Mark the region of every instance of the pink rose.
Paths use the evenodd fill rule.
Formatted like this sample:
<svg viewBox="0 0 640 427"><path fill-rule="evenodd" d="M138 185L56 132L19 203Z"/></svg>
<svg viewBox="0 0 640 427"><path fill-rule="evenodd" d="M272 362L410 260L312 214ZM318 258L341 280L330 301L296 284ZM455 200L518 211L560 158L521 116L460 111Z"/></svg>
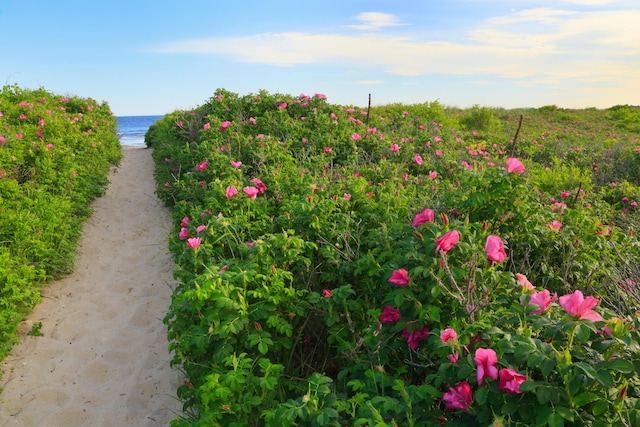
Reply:
<svg viewBox="0 0 640 427"><path fill-rule="evenodd" d="M577 290L572 294L566 295L559 297L559 303L562 308L573 317L577 317L581 320L602 321L602 317L591 308L595 307L598 304L599 300L591 296L584 297L581 291Z"/></svg>
<svg viewBox="0 0 640 427"><path fill-rule="evenodd" d="M457 334L455 330L451 328L447 328L441 332L440 337L442 343L445 343L451 340L453 340L457 339Z"/></svg>
<svg viewBox="0 0 640 427"><path fill-rule="evenodd" d="M418 227L427 222L434 222L435 216L435 212L431 209L426 209L421 212L417 214L416 215L412 223L412 226L417 228Z"/></svg>
<svg viewBox="0 0 640 427"><path fill-rule="evenodd" d="M491 235L487 237L485 249L488 259L492 261L498 262L502 262L506 258L506 254L502 240L499 236Z"/></svg>
<svg viewBox="0 0 640 427"><path fill-rule="evenodd" d="M459 234L457 230L452 230L442 236L435 241L436 245L436 251L435 249L436 255L439 251L448 252L459 240Z"/></svg>
<svg viewBox="0 0 640 427"><path fill-rule="evenodd" d="M394 323L398 321L400 319L401 315L399 310L389 306L385 306L382 313L380 314L379 319L382 323Z"/></svg>
<svg viewBox="0 0 640 427"><path fill-rule="evenodd" d="M527 380L527 377L510 368L502 368L499 373L500 378L499 383L499 389L504 391L510 394L517 394L521 393L520 388L521 384Z"/></svg>
<svg viewBox="0 0 640 427"><path fill-rule="evenodd" d="M388 280L388 282L399 286L404 286L408 285L410 281L407 270L401 268L392 272L391 276Z"/></svg>
<svg viewBox="0 0 640 427"><path fill-rule="evenodd" d="M460 382L455 388L451 387L449 391L444 393L442 398L445 403L446 401L446 407L450 409L468 410L473 400L470 386L467 381Z"/></svg>
<svg viewBox="0 0 640 427"><path fill-rule="evenodd" d="M531 296L529 304L535 304L540 308L534 311L533 310L533 314L541 314L547 310L551 303L557 299L557 293L551 298L549 290L543 290L545 291L538 292L534 291Z"/></svg>
<svg viewBox="0 0 640 427"><path fill-rule="evenodd" d="M477 368L477 378L478 386L480 386L485 376L488 376L489 378L496 379L498 375L498 370L496 366L498 361L497 356L494 350L490 349L478 348L475 353L474 361L476 362Z"/></svg>
<svg viewBox="0 0 640 427"><path fill-rule="evenodd" d="M515 172L521 174L523 174L525 170L524 166L522 162L515 158L509 158L506 163L506 168L509 173Z"/></svg>

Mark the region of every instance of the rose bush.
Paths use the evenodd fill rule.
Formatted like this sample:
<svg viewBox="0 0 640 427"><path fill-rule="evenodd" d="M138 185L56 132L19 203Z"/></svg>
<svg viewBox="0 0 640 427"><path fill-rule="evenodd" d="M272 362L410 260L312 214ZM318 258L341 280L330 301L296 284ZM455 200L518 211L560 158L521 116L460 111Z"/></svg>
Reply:
<svg viewBox="0 0 640 427"><path fill-rule="evenodd" d="M46 280L71 272L76 243L80 235L82 221L90 215L89 202L102 193L108 182L107 173L111 166L118 164L122 154L119 141L116 135L116 120L106 103L100 104L91 99L55 95L43 89L29 90L14 86L5 86L0 91L0 307L0 358L4 357L16 340L17 326L22 317L39 300L39 290Z"/></svg>
<svg viewBox="0 0 640 427"><path fill-rule="evenodd" d="M606 200L609 190L592 182L565 183L557 190L544 175L557 158L592 177L591 163L605 150L595 137L583 142L565 120L579 113L547 108L528 112L517 141L509 141L519 112L446 109L437 103L385 106L367 110L329 104L322 94L293 96L262 92L241 97L220 89L205 105L194 110L170 113L150 129L146 140L154 149L159 195L173 208L176 226L169 243L176 256L178 285L166 320L175 364L183 368L188 380L178 391L186 412L173 425L491 425L634 425L638 420L638 301L628 297L630 285L620 288L619 272L628 269L624 259L639 256L636 211L620 212ZM637 146L637 135L617 136L617 145ZM610 126L608 112L584 114ZM627 215L631 220L618 227L617 215ZM562 227L547 227L556 220Z"/></svg>

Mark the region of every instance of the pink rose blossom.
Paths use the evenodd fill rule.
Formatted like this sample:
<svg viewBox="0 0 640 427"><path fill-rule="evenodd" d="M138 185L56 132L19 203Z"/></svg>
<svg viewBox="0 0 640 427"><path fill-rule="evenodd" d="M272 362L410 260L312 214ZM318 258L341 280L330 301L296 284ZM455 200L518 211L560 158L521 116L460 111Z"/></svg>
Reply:
<svg viewBox="0 0 640 427"><path fill-rule="evenodd" d="M224 131L231 126L232 123L229 121L223 121L219 129L220 131Z"/></svg>
<svg viewBox="0 0 640 427"><path fill-rule="evenodd" d="M385 306L382 313L380 314L379 319L382 323L394 323L398 321L400 319L401 315L399 310L389 306Z"/></svg>
<svg viewBox="0 0 640 427"><path fill-rule="evenodd" d="M256 199L257 195L259 192L259 191L256 187L250 186L243 188L243 192L249 197L253 199Z"/></svg>
<svg viewBox="0 0 640 427"><path fill-rule="evenodd" d="M516 272L515 276L518 282L521 287L526 290L533 291L535 290L534 286L531 284L525 275Z"/></svg>
<svg viewBox="0 0 640 427"><path fill-rule="evenodd" d="M521 393L520 388L521 384L527 380L527 377L510 368L502 368L499 373L500 378L499 383L499 389L504 391L510 394L517 394Z"/></svg>
<svg viewBox="0 0 640 427"><path fill-rule="evenodd" d="M490 261L501 262L506 258L506 254L502 240L499 236L489 235L486 240L485 250L487 255L487 257Z"/></svg>
<svg viewBox="0 0 640 427"><path fill-rule="evenodd" d="M485 376L493 379L497 379L498 374L498 370L496 366L498 361L497 356L494 350L490 349L478 348L475 353L474 360L477 366L477 378L478 386L480 386Z"/></svg>
<svg viewBox="0 0 640 427"><path fill-rule="evenodd" d="M201 225L197 227L196 230L197 233L202 233L200 232L205 231L207 227L205 225Z"/></svg>
<svg viewBox="0 0 640 427"><path fill-rule="evenodd" d="M437 175L438 175L436 171L430 171L429 174L429 178L432 180L436 179Z"/></svg>
<svg viewBox="0 0 640 427"><path fill-rule="evenodd" d="M407 270L401 268L397 270L393 271L391 276L388 280L388 282L399 286L405 286L409 284L410 280Z"/></svg>
<svg viewBox="0 0 640 427"><path fill-rule="evenodd" d="M236 195L238 191L237 190L235 186L228 186L225 194L227 198L230 198Z"/></svg>
<svg viewBox="0 0 640 427"><path fill-rule="evenodd" d="M204 129L205 130L209 130L210 128L210 123L205 123L203 127Z"/></svg>
<svg viewBox="0 0 640 427"><path fill-rule="evenodd" d="M447 408L461 410L465 411L469 410L471 404L473 400L470 386L467 381L463 381L454 388L450 387L449 391L444 393L442 398L445 403Z"/></svg>
<svg viewBox="0 0 640 427"><path fill-rule="evenodd" d="M189 238L187 241L187 245L189 248L196 249L200 247L202 240L202 239L198 237L199 238Z"/></svg>
<svg viewBox="0 0 640 427"><path fill-rule="evenodd" d="M389 149L389 151L394 152L398 152L400 148L398 144L393 144Z"/></svg>
<svg viewBox="0 0 640 427"><path fill-rule="evenodd" d="M435 212L431 209L426 209L421 212L417 214L416 215L412 223L412 226L417 228L418 227L427 222L434 222L435 218Z"/></svg>
<svg viewBox="0 0 640 427"><path fill-rule="evenodd" d="M534 314L541 314L547 310L551 303L557 299L557 294L556 292L552 298L550 295L550 290L546 290L539 292L533 291L529 304L535 304L540 308L532 312Z"/></svg>
<svg viewBox="0 0 640 427"><path fill-rule="evenodd" d="M241 161L230 161L230 163L233 168L237 168L241 167L242 163Z"/></svg>
<svg viewBox="0 0 640 427"><path fill-rule="evenodd" d="M188 230L186 227L182 227L180 231L179 236L180 240L184 240L188 238L189 234Z"/></svg>
<svg viewBox="0 0 640 427"><path fill-rule="evenodd" d="M595 307L598 304L599 300L591 296L585 298L581 291L577 290L572 294L566 295L559 297L559 304L567 313L574 317L578 317L580 320L603 321L602 317L591 308Z"/></svg>
<svg viewBox="0 0 640 427"><path fill-rule="evenodd" d="M428 338L429 334L429 331L426 325L421 329L414 329L413 332L409 332L408 328L404 327L402 334L407 340L408 346L412 349L416 349L418 346L420 341Z"/></svg>
<svg viewBox="0 0 640 427"><path fill-rule="evenodd" d="M420 166L423 164L423 160L421 156L419 155L415 155L414 158L415 162Z"/></svg>
<svg viewBox="0 0 640 427"><path fill-rule="evenodd" d="M258 190L259 194L263 194L266 190L266 185L258 178L253 178L249 181L255 184Z"/></svg>
<svg viewBox="0 0 640 427"><path fill-rule="evenodd" d="M325 298L330 298L332 295L331 290L327 289L324 289L322 293Z"/></svg>
<svg viewBox="0 0 640 427"><path fill-rule="evenodd" d="M189 223L189 219L186 215L181 221L180 225L183 227L186 227Z"/></svg>
<svg viewBox="0 0 640 427"><path fill-rule="evenodd" d="M509 173L515 172L521 174L523 174L525 170L524 166L522 162L515 158L509 158L506 163L506 168Z"/></svg>
<svg viewBox="0 0 640 427"><path fill-rule="evenodd" d="M445 343L451 340L456 340L457 338L457 334L455 330L451 328L447 328L441 332L440 337L442 343Z"/></svg>
<svg viewBox="0 0 640 427"><path fill-rule="evenodd" d="M556 220L555 220L550 223L546 224L547 227L556 232L560 232L559 231L562 226L562 223Z"/></svg>
<svg viewBox="0 0 640 427"><path fill-rule="evenodd" d="M436 245L436 249L435 251L436 255L439 251L448 252L459 240L459 234L457 230L451 230L439 238L435 241Z"/></svg>
<svg viewBox="0 0 640 427"><path fill-rule="evenodd" d="M205 161L201 163L196 165L195 168L196 172L204 171L208 166L210 161L206 160Z"/></svg>

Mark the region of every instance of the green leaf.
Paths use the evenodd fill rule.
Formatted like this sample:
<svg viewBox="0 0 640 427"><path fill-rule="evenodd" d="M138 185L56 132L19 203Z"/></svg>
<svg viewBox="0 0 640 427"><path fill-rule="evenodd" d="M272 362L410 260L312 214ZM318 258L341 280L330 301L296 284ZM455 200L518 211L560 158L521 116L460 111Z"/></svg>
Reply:
<svg viewBox="0 0 640 427"><path fill-rule="evenodd" d="M594 416L599 416L603 414L608 410L609 406L608 402L605 400L600 400L594 404L593 409L592 407L592 412Z"/></svg>
<svg viewBox="0 0 640 427"><path fill-rule="evenodd" d="M605 363L605 367L611 370L617 371L625 374L629 374L634 373L634 368L632 363L627 360L623 359L614 359L616 360L609 361Z"/></svg>
<svg viewBox="0 0 640 427"><path fill-rule="evenodd" d="M611 388L615 386L615 381L613 377L609 371L601 369L597 373L596 379L605 387L607 388Z"/></svg>
<svg viewBox="0 0 640 427"><path fill-rule="evenodd" d="M488 387L481 387L476 391L474 395L474 399L477 404L482 406L486 404L488 393Z"/></svg>
<svg viewBox="0 0 640 427"><path fill-rule="evenodd" d="M595 369L590 365L583 362L577 362L579 363L575 363L575 366L584 372L585 375L591 379L596 379L597 375L597 373Z"/></svg>
<svg viewBox="0 0 640 427"><path fill-rule="evenodd" d="M399 292L395 294L394 297L393 301L395 305L395 307L401 307L404 301L404 295L401 293Z"/></svg>
<svg viewBox="0 0 640 427"><path fill-rule="evenodd" d="M265 342L261 341L258 345L258 350L261 354L265 355L268 352L269 348L267 344Z"/></svg>
<svg viewBox="0 0 640 427"><path fill-rule="evenodd" d="M599 399L601 397L600 396L594 393L590 392L583 392L575 397L574 399L574 403L577 407L581 407L593 402Z"/></svg>
<svg viewBox="0 0 640 427"><path fill-rule="evenodd" d="M548 402L550 400L551 396L551 392L549 388L547 387L541 387L543 386L536 388L536 395L537 399L540 404L544 404Z"/></svg>
<svg viewBox="0 0 640 427"><path fill-rule="evenodd" d="M540 366L540 370L544 376L548 376L555 369L556 365L555 360L550 358L546 358L541 362Z"/></svg>
<svg viewBox="0 0 640 427"><path fill-rule="evenodd" d="M575 419L575 415L573 411L572 411L568 408L561 406L557 406L554 408L556 413L566 420L572 422L574 422Z"/></svg>
<svg viewBox="0 0 640 427"><path fill-rule="evenodd" d="M429 305L427 309L428 317L432 320L438 322L440 322L440 308L435 306Z"/></svg>
<svg viewBox="0 0 640 427"><path fill-rule="evenodd" d="M550 427L564 427L564 419L557 413L552 413L548 419L547 422L549 426Z"/></svg>
<svg viewBox="0 0 640 427"><path fill-rule="evenodd" d="M501 409L501 414L506 415L512 415L516 413L516 412L519 408L519 404L515 402L508 402L503 405Z"/></svg>
<svg viewBox="0 0 640 427"><path fill-rule="evenodd" d="M576 331L575 337L578 343L584 343L589 339L591 331L588 325L583 323L579 323L576 327L575 331Z"/></svg>
<svg viewBox="0 0 640 427"><path fill-rule="evenodd" d="M520 358L527 357L533 353L537 351L537 349L532 344L519 342L516 346L514 353L515 358Z"/></svg>
<svg viewBox="0 0 640 427"><path fill-rule="evenodd" d="M536 412L536 423L539 425L543 425L548 422L549 417L550 417L552 412L552 408L549 406L545 406L538 408Z"/></svg>
<svg viewBox="0 0 640 427"><path fill-rule="evenodd" d="M527 380L521 384L520 389L521 392L526 392L534 390L537 386L537 382L531 380Z"/></svg>

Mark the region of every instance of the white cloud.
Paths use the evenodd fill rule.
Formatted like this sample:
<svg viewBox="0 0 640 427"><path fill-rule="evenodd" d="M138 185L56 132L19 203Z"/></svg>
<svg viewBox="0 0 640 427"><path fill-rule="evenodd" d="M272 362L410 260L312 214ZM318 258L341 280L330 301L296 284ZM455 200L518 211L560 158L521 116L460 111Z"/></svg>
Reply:
<svg viewBox="0 0 640 427"><path fill-rule="evenodd" d="M467 38L453 42L428 40L409 36L387 35L382 32L316 34L295 32L269 33L240 37L202 39L177 42L160 47L157 51L162 53L205 54L223 55L236 61L284 66L307 64L328 64L354 68L360 67L404 77L437 74L477 75L480 80L487 81L489 76L511 79L522 79L521 84L558 86L565 82L620 87L637 88L640 81L640 33L637 29L640 18L640 10L580 12L547 8L533 8L491 18L466 31ZM373 30L400 24L394 15L369 12L356 17L362 24L351 28Z"/></svg>
<svg viewBox="0 0 640 427"><path fill-rule="evenodd" d="M363 12L354 18L362 23L355 25L348 25L345 27L365 31L375 31L385 27L390 27L404 25L400 23L398 18L394 15L385 13L375 12Z"/></svg>
<svg viewBox="0 0 640 427"><path fill-rule="evenodd" d="M568 3L578 5L595 6L599 6L604 5L613 4L619 1L620 0L559 0L559 2L564 3Z"/></svg>
<svg viewBox="0 0 640 427"><path fill-rule="evenodd" d="M360 80L362 81L358 81L354 82L354 84L359 85L379 85L384 84L384 81L382 80Z"/></svg>

